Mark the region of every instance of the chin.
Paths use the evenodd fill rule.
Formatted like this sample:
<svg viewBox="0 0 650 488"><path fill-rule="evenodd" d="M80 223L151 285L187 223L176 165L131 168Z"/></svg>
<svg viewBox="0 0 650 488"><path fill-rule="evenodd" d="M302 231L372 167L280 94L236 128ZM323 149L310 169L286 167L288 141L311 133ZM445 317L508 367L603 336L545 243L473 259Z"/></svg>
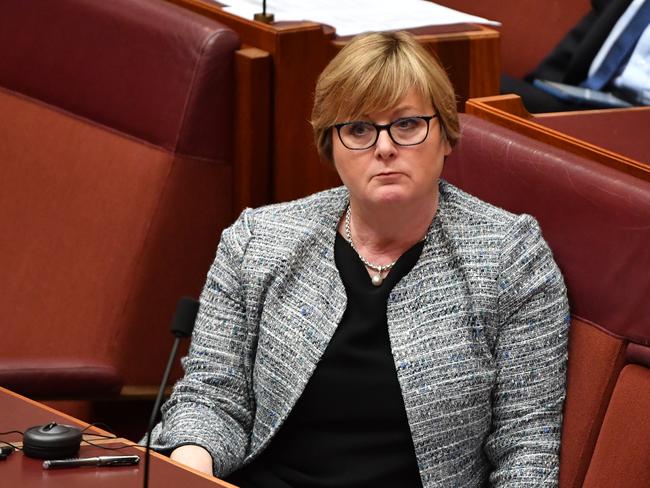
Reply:
<svg viewBox="0 0 650 488"><path fill-rule="evenodd" d="M396 204L406 202L412 199L413 195L402 188L397 187L389 188L381 188L374 191L371 197L372 201L378 204Z"/></svg>
<svg viewBox="0 0 650 488"><path fill-rule="evenodd" d="M438 190L437 180L435 185L428 185L425 187L418 185L386 185L376 188L369 192L367 200L375 204L379 204L394 205L434 201L436 195Z"/></svg>

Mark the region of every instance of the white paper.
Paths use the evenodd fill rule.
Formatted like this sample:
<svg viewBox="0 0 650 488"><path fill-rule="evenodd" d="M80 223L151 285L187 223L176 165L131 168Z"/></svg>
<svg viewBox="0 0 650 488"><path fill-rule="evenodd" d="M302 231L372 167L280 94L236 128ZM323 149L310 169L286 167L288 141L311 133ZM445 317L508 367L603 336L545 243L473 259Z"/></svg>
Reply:
<svg viewBox="0 0 650 488"><path fill-rule="evenodd" d="M338 36L348 36L370 31L387 31L435 25L445 25L463 23L477 23L497 26L501 24L484 18L467 14L424 0L340 0L268 0L266 9L267 13L272 13L276 21L311 21L328 25L334 27ZM252 19L254 14L262 11L262 0L220 0L220 3L228 5L223 10L245 18Z"/></svg>

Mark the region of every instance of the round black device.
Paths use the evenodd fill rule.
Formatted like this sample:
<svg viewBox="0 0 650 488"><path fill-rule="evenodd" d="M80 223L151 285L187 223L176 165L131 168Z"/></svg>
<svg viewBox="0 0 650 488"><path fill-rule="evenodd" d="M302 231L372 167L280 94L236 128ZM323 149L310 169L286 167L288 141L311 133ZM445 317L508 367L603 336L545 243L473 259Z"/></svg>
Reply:
<svg viewBox="0 0 650 488"><path fill-rule="evenodd" d="M80 429L76 427L52 422L52 423L32 427L26 430L23 437L23 451L25 455L33 458L46 459L61 459L75 457L79 451L82 438L82 434Z"/></svg>

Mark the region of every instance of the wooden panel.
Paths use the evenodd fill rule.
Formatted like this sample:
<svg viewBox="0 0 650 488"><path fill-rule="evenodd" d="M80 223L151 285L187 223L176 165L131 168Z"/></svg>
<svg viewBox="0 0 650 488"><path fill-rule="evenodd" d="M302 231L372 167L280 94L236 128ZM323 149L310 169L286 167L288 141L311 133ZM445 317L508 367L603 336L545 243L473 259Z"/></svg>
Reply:
<svg viewBox="0 0 650 488"><path fill-rule="evenodd" d="M256 48L246 48L238 51L235 56L236 84L234 168L234 214L239 214L244 208L260 206L271 202L271 146L272 60L269 53Z"/></svg>
<svg viewBox="0 0 650 488"><path fill-rule="evenodd" d="M320 73L334 55L329 38L325 37L322 31L300 31L298 32L283 32L277 36L276 52L274 58L274 159L274 188L273 197L275 201L285 201L300 197L321 189L337 185L338 181L333 171L328 175L329 168L319 160L313 138L313 132L309 122L313 103L313 94L317 79Z"/></svg>
<svg viewBox="0 0 650 488"><path fill-rule="evenodd" d="M499 92L500 57L499 56L499 37L497 32L482 26L478 26L477 30L461 32L418 36L420 41L428 47L438 58L442 66L446 69L454 87L459 101L459 111L463 109L465 101L470 98L494 95Z"/></svg>
<svg viewBox="0 0 650 488"><path fill-rule="evenodd" d="M650 166L625 155L598 146L544 126L537 118L526 111L518 95L501 95L492 97L486 97L468 100L466 104L466 112L533 138L537 140L590 159L645 180L650 181ZM571 116L571 112L557 114L554 116Z"/></svg>
<svg viewBox="0 0 650 488"><path fill-rule="evenodd" d="M275 55L276 36L281 33L288 33L306 30L316 30L321 31L321 25L313 22L284 22L268 24L242 18L224 11L217 3L210 0L166 0L170 2L216 20L237 32L244 44L262 49Z"/></svg>
<svg viewBox="0 0 650 488"><path fill-rule="evenodd" d="M533 115L535 122L547 127L584 141L604 148L650 166L650 140L647 136L650 125L650 107L642 107L590 110L537 114Z"/></svg>

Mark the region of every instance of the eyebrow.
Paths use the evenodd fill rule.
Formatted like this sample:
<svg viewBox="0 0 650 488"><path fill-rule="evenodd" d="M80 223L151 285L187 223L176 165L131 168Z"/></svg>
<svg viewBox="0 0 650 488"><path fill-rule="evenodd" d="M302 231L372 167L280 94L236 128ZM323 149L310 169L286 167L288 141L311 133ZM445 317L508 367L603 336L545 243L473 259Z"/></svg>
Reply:
<svg viewBox="0 0 650 488"><path fill-rule="evenodd" d="M393 114L400 114L396 118L403 118L405 112L411 111L418 112L414 115L423 115L417 111L415 106L410 105L406 105L404 106L399 106L393 110ZM357 120L371 120L368 114L361 114Z"/></svg>
<svg viewBox="0 0 650 488"><path fill-rule="evenodd" d="M403 106L399 106L395 108L394 112L397 113L401 113L405 111L411 110L415 110L417 108L415 107L410 105L407 105Z"/></svg>

